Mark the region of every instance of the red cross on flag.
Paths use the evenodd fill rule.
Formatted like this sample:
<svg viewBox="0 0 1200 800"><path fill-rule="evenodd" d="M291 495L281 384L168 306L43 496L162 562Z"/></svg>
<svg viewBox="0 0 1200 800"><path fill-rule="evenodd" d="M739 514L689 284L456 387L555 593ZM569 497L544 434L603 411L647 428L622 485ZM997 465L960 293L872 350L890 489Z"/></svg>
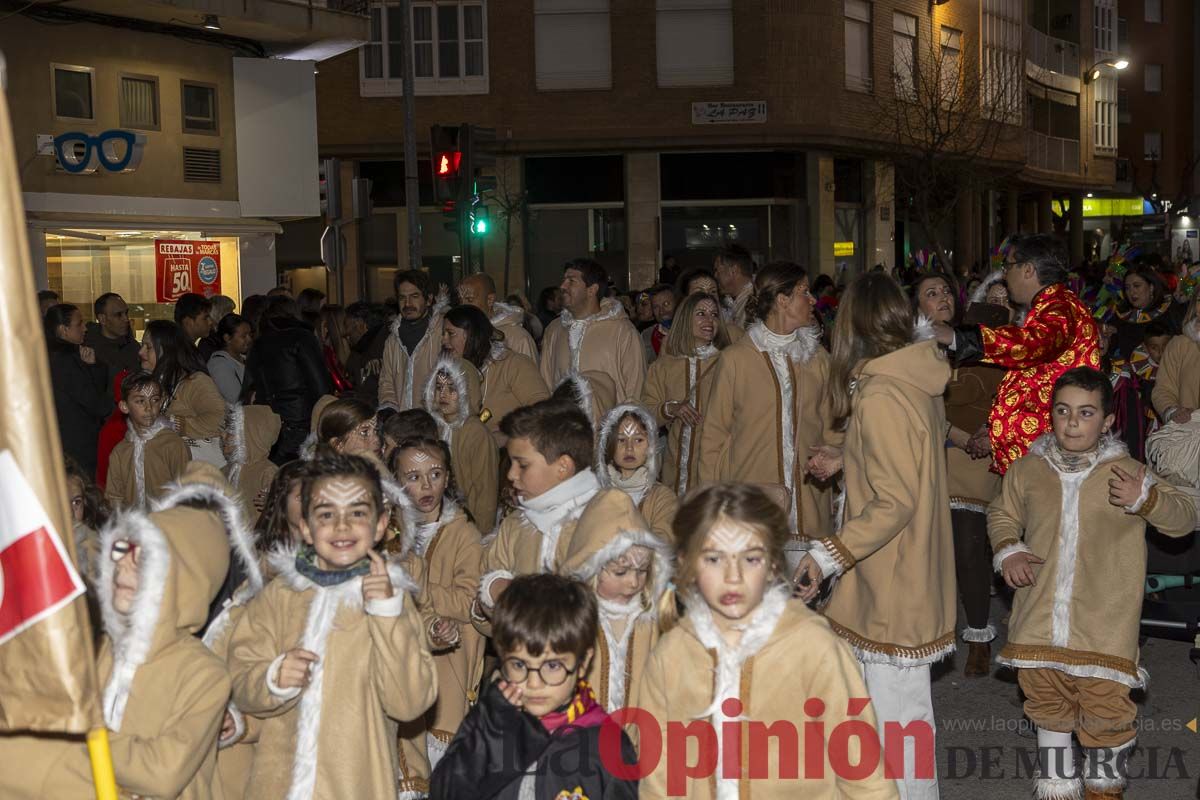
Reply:
<svg viewBox="0 0 1200 800"><path fill-rule="evenodd" d="M55 612L84 592L85 588L37 496L19 468L11 452L0 450L0 645L27 628Z"/></svg>

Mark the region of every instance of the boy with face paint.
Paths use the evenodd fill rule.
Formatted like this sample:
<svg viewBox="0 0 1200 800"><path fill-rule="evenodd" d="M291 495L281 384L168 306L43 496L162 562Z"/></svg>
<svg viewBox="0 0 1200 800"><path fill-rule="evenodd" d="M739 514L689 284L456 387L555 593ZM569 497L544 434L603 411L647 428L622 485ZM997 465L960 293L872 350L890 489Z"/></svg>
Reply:
<svg viewBox="0 0 1200 800"><path fill-rule="evenodd" d="M247 797L344 798L347 786L362 797L416 797L427 790L428 765L421 749L398 745L398 723L418 719L438 696L436 674L419 612L409 593L417 588L400 565L388 563L374 550L388 527L379 474L371 463L357 456L323 453L312 462L302 481L300 530L303 545L283 544L267 558L277 577L249 603L231 635L228 654L234 701L243 712L264 718ZM345 737L347 726L353 726L355 737Z"/></svg>
<svg viewBox="0 0 1200 800"><path fill-rule="evenodd" d="M125 438L111 451L105 489L106 497L113 506L145 508L149 501L157 498L165 485L179 479L192 457L186 443L162 414L165 399L159 381L149 372L133 372L121 381L120 411L128 417Z"/></svg>
<svg viewBox="0 0 1200 800"><path fill-rule="evenodd" d="M1145 687L1145 675L1139 664L1138 636L1146 559L1145 528L1150 523L1166 536L1186 536L1197 524L1194 500L1147 472L1109 432L1113 422L1113 391L1107 376L1088 367L1066 371L1056 382L1051 401L1051 431L1035 441L1028 454L1012 464L987 515L995 568L1016 591L1006 644L995 661L1017 669L1027 715L1038 727L1038 747L1043 759L1035 788L1038 797L1081 798L1086 787L1088 797L1120 797L1126 782L1127 751L1134 745L1136 708L1129 696L1130 689ZM1087 755L1082 783L1072 760L1072 731L1076 734Z"/></svg>

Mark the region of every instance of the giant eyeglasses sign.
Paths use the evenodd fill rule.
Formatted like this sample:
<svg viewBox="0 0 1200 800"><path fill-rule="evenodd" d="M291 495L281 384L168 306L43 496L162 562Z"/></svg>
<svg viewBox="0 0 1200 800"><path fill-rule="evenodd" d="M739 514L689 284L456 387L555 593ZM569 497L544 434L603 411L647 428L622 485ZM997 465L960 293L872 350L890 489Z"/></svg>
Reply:
<svg viewBox="0 0 1200 800"><path fill-rule="evenodd" d="M100 169L115 173L134 172L141 162L146 141L145 135L123 130L114 129L92 136L82 132L71 132L60 134L54 138L54 149L59 163L66 172L74 174L91 174Z"/></svg>
<svg viewBox="0 0 1200 800"><path fill-rule="evenodd" d="M157 303L174 303L184 294L195 293L211 297L221 292L220 258L220 243L216 241L156 240L154 240L156 276Z"/></svg>

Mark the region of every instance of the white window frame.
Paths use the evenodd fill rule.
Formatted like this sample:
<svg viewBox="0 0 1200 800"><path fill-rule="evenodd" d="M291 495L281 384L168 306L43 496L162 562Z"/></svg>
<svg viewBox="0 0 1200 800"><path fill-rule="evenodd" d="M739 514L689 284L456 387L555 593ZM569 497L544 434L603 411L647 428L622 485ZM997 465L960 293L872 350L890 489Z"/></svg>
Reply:
<svg viewBox="0 0 1200 800"><path fill-rule="evenodd" d="M963 30L942 25L939 32L939 77L942 84L939 88L940 98L943 104L956 97L961 88L959 81L961 76L963 55L962 48ZM944 88L945 83L952 80L954 84L953 89Z"/></svg>
<svg viewBox="0 0 1200 800"><path fill-rule="evenodd" d="M437 0L433 2L412 2L412 15L420 9L428 9L431 17L430 26L432 40L423 40L432 46L434 69L436 73L438 60L438 7L454 6L458 11L459 77L413 77L415 96L487 94L490 90L488 24L488 0ZM371 11L378 9L380 14L380 39L359 47L360 96L403 96L403 76L390 77L390 44L387 9L398 7L399 3L389 0L371 3ZM481 8L482 44L482 61L483 75L466 77L466 34L463 8L469 6ZM367 49L372 47L380 48L381 77L367 77L366 60ZM414 62L417 55L414 42L413 53Z"/></svg>
<svg viewBox="0 0 1200 800"><path fill-rule="evenodd" d="M611 28L611 13L609 0L534 0L534 28L535 80L538 91L588 90L612 89ZM582 31L587 24L596 25L595 29L589 32L603 37L605 57L602 69L578 69L572 70L552 69L555 65L543 63L543 37L549 35L544 28L553 27L554 22L573 20L577 25L577 30Z"/></svg>
<svg viewBox="0 0 1200 800"><path fill-rule="evenodd" d="M1093 0L1094 49L1099 53L1115 53L1117 49L1117 34L1116 11L1114 0Z"/></svg>
<svg viewBox="0 0 1200 800"><path fill-rule="evenodd" d="M892 66L893 88L898 98L911 101L916 99L917 70L919 66L919 19L913 15L897 11L893 15L893 59Z"/></svg>
<svg viewBox="0 0 1200 800"><path fill-rule="evenodd" d="M1104 76L1092 82L1094 117L1094 151L1100 154L1113 155L1117 152L1118 132L1117 128L1118 100L1118 84L1115 76Z"/></svg>
<svg viewBox="0 0 1200 800"><path fill-rule="evenodd" d="M1163 140L1161 131L1145 131L1143 137L1143 159L1147 161L1161 161L1163 156Z"/></svg>
<svg viewBox="0 0 1200 800"><path fill-rule="evenodd" d="M984 116L1017 125L1022 124L1024 109L1024 82L1022 62L1022 52L1024 0L983 0L981 15L981 65L982 91L980 95L981 111ZM961 36L958 43L961 49Z"/></svg>
<svg viewBox="0 0 1200 800"><path fill-rule="evenodd" d="M95 123L97 112L96 79L94 67L59 63L50 63L50 85L52 97L52 109L56 120L80 123ZM89 79L90 103L91 116L87 117L62 116L58 115L58 105L56 72L60 71L87 74Z"/></svg>
<svg viewBox="0 0 1200 800"><path fill-rule="evenodd" d="M852 91L869 93L873 91L873 43L872 4L866 0L843 0L844 8L844 68L845 88ZM860 35L864 26L866 35L865 70L865 75L856 75L851 73L850 50L852 31Z"/></svg>
<svg viewBox="0 0 1200 800"><path fill-rule="evenodd" d="M713 86L734 86L736 52L733 37L733 27L734 21L732 0L655 0L656 50L656 67L657 87L664 88ZM664 67L662 59L666 37L665 32L670 29L672 21L685 18L689 15L722 15L728 18L728 69L718 65L705 69L696 67L686 71Z"/></svg>
<svg viewBox="0 0 1200 800"><path fill-rule="evenodd" d="M1148 23L1162 23L1162 0L1144 0L1144 21Z"/></svg>
<svg viewBox="0 0 1200 800"><path fill-rule="evenodd" d="M1143 65L1143 81L1144 91L1148 93L1161 93L1163 89L1163 64L1147 63Z"/></svg>

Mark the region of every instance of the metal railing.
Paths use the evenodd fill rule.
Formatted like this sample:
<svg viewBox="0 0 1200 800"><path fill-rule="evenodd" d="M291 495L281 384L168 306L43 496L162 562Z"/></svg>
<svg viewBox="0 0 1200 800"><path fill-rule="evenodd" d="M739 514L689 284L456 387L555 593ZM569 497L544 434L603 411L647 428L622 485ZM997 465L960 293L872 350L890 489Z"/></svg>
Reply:
<svg viewBox="0 0 1200 800"><path fill-rule="evenodd" d="M1079 45L1053 37L1027 26L1026 31L1026 52L1028 60L1041 68L1060 74L1078 78L1081 74L1080 70Z"/></svg>
<svg viewBox="0 0 1200 800"><path fill-rule="evenodd" d="M1078 174L1080 169L1080 141L1050 136L1033 131L1027 131L1026 161L1029 166L1054 172Z"/></svg>

